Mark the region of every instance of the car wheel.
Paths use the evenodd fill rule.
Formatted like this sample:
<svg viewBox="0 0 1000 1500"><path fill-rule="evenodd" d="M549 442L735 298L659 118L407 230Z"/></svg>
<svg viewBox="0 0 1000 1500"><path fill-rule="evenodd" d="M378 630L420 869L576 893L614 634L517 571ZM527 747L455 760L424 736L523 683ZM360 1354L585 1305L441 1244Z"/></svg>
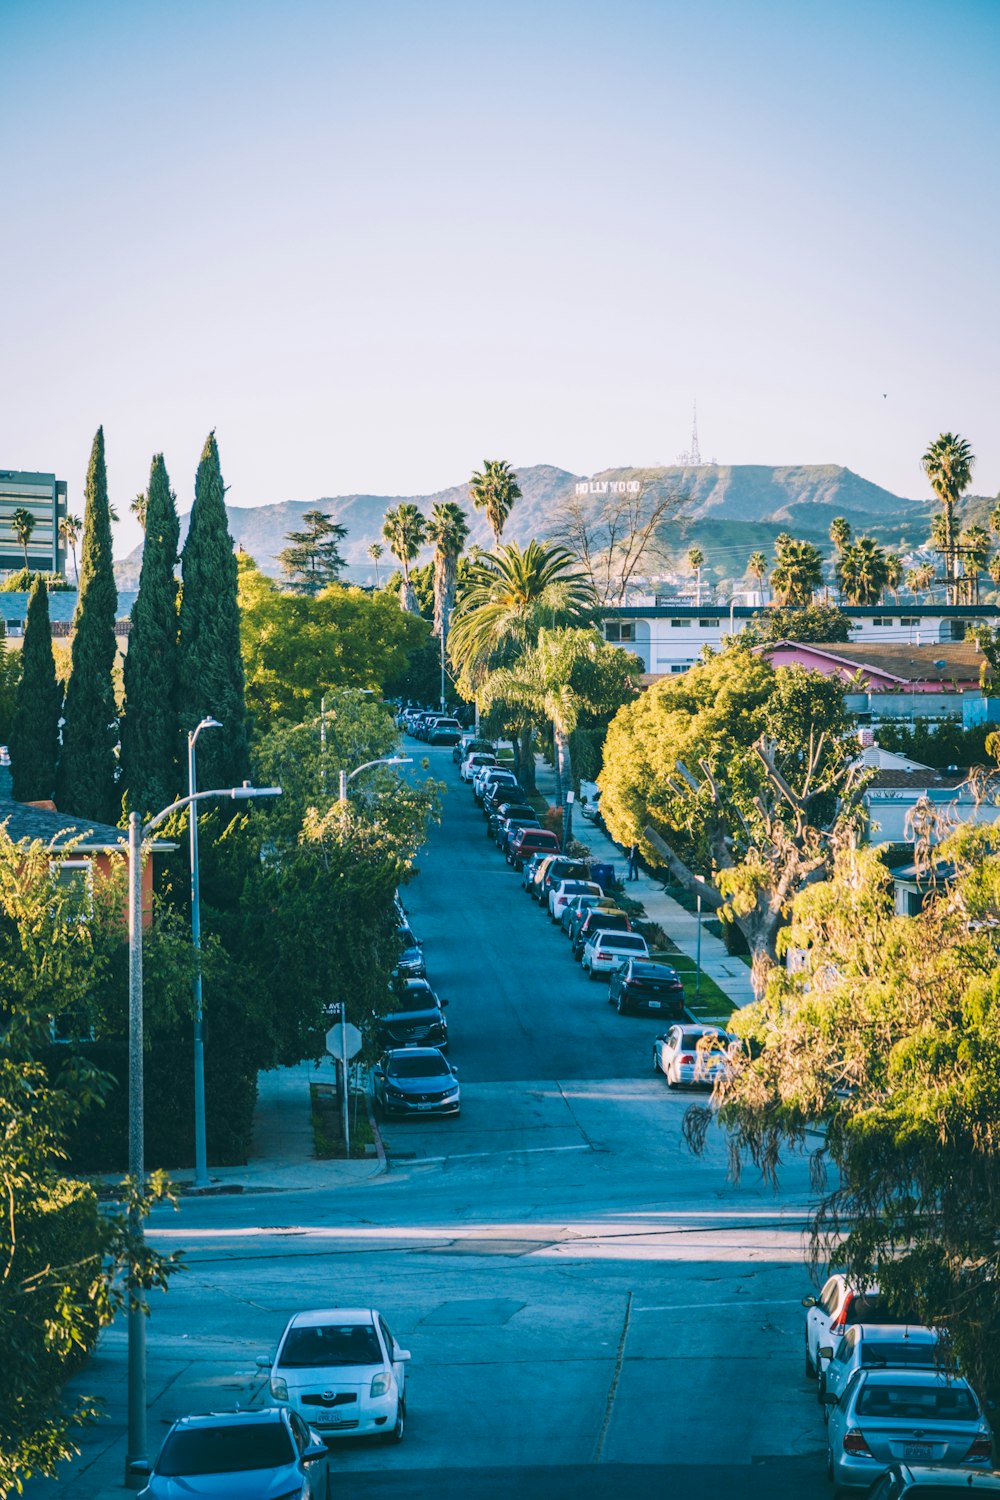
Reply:
<svg viewBox="0 0 1000 1500"><path fill-rule="evenodd" d="M816 1367L810 1355L808 1342L805 1349L805 1374L808 1379L815 1379L817 1375Z"/></svg>
<svg viewBox="0 0 1000 1500"><path fill-rule="evenodd" d="M671 1076L669 1070L664 1070L664 1073L668 1089L674 1089L677 1085L675 1081Z"/></svg>
<svg viewBox="0 0 1000 1500"><path fill-rule="evenodd" d="M386 1436L387 1443L396 1444L402 1441L405 1428L405 1402L401 1399L397 1405L397 1411L395 1425Z"/></svg>
<svg viewBox="0 0 1000 1500"><path fill-rule="evenodd" d="M589 976L591 981L595 981L599 980L601 976L599 972L594 970L592 966L589 972Z"/></svg>
<svg viewBox="0 0 1000 1500"><path fill-rule="evenodd" d="M616 1010L618 1015L624 1015L626 1012L626 1008L624 1004L622 995L619 993L616 1002ZM609 1003L611 999L610 992L609 992Z"/></svg>

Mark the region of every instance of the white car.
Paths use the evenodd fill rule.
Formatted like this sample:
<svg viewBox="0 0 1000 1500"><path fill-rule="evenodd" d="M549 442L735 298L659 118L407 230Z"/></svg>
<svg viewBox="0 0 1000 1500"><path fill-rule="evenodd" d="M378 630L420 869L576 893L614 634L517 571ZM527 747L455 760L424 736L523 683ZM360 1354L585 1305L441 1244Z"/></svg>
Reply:
<svg viewBox="0 0 1000 1500"><path fill-rule="evenodd" d="M481 768L475 774L472 781L474 797L477 803L481 803L488 787L498 784L504 784L513 786L517 784L516 777L512 771L507 768L494 765Z"/></svg>
<svg viewBox="0 0 1000 1500"><path fill-rule="evenodd" d="M465 782L471 782L475 774L481 769L488 766L493 766L497 764L496 757L488 752L479 751L470 753L462 762L460 770L461 779Z"/></svg>
<svg viewBox="0 0 1000 1500"><path fill-rule="evenodd" d="M566 906L573 898L586 895L593 895L599 899L603 894L602 887L593 882L576 879L564 879L556 883L548 892L548 905L550 917L553 923L559 923Z"/></svg>
<svg viewBox="0 0 1000 1500"><path fill-rule="evenodd" d="M608 973L630 958L645 958L649 956L649 949L644 937L637 933L600 929L593 933L583 950L581 961L582 967L593 978L599 978L601 973Z"/></svg>
<svg viewBox="0 0 1000 1500"><path fill-rule="evenodd" d="M732 1049L739 1044L737 1039L717 1026L707 1024L679 1023L654 1041L654 1067L664 1074L668 1087L687 1086L712 1086L720 1076L725 1076L729 1068Z"/></svg>
<svg viewBox="0 0 1000 1500"><path fill-rule="evenodd" d="M847 1329L835 1352L827 1345L828 1353L821 1347L821 1356L826 1353L824 1394L839 1399L855 1371L861 1368L934 1369L941 1368L940 1335L938 1330L921 1325L856 1324Z"/></svg>
<svg viewBox="0 0 1000 1500"><path fill-rule="evenodd" d="M257 1364L270 1365L269 1389L272 1400L293 1410L327 1439L340 1436L380 1436L395 1442L402 1440L406 1413L405 1366L411 1354L400 1347L376 1309L330 1308L302 1311L291 1318L282 1335L273 1361L259 1360Z"/></svg>
<svg viewBox="0 0 1000 1500"><path fill-rule="evenodd" d="M802 1304L807 1310L805 1333L805 1367L807 1376L818 1376L821 1391L823 1376L831 1354L820 1354L821 1348L834 1352L848 1327L863 1323L887 1324L892 1318L876 1284L862 1290L839 1272L828 1277L818 1297L810 1295L802 1299Z"/></svg>

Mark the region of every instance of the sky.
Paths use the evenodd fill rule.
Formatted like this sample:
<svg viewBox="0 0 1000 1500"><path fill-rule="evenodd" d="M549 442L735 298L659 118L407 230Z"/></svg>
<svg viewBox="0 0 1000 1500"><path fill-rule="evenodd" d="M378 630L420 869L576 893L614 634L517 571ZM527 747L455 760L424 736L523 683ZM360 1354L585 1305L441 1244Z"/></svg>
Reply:
<svg viewBox="0 0 1000 1500"><path fill-rule="evenodd" d="M696 399L702 458L728 464L840 463L905 497L930 497L919 456L942 430L959 431L976 452L975 492L1000 492L997 351L1000 346L1000 0L292 0L0 0L0 351L0 467L54 471L70 485L70 509L80 514L90 441L103 423L120 554L139 539L127 508L161 450L184 510L206 432L216 430L230 503L244 506L349 493L419 494L461 482L487 457L555 465L585 476L612 466L671 463L689 446Z"/></svg>

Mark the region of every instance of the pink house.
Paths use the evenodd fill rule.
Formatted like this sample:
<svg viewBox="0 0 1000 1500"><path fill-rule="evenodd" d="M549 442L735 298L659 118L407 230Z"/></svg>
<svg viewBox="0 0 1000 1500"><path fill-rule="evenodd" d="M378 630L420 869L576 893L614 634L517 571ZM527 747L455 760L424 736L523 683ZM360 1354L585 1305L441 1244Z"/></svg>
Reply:
<svg viewBox="0 0 1000 1500"><path fill-rule="evenodd" d="M806 643L784 640L754 648L759 652L766 654L775 667L796 665L828 675L839 675L845 682L859 682L859 691L899 693L943 693L979 690L985 658L973 641L942 642L925 645L902 643Z"/></svg>

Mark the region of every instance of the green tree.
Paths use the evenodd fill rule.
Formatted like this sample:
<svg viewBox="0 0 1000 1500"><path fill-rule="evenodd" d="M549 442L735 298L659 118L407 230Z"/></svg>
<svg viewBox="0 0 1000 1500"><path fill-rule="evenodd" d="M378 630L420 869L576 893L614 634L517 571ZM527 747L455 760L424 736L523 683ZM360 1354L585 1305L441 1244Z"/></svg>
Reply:
<svg viewBox="0 0 1000 1500"><path fill-rule="evenodd" d="M924 563L908 571L906 578L907 585L912 591L915 598L921 593L929 593L933 582L933 569L931 565Z"/></svg>
<svg viewBox="0 0 1000 1500"><path fill-rule="evenodd" d="M987 566L991 550L991 541L988 531L980 525L974 525L961 531L958 540L958 544L962 565L963 603L977 603L979 599L979 575Z"/></svg>
<svg viewBox="0 0 1000 1500"><path fill-rule="evenodd" d="M59 535L65 546L69 547L73 559L75 580L79 583L79 571L77 560L76 546L82 533L82 520L76 516L67 515L59 522Z"/></svg>
<svg viewBox="0 0 1000 1500"><path fill-rule="evenodd" d="M803 606L811 604L815 590L820 587L823 578L821 553L815 546L809 542L788 537L783 534L775 542L776 555L775 564L770 577L771 588L778 603L787 606Z"/></svg>
<svg viewBox="0 0 1000 1500"><path fill-rule="evenodd" d="M376 588L380 588L379 561L383 555L384 549L381 543L374 541L369 546L367 550L368 555L375 565Z"/></svg>
<svg viewBox="0 0 1000 1500"><path fill-rule="evenodd" d="M116 784L117 709L112 677L116 654L115 624L117 593L114 579L103 428L99 428L93 443L86 484L85 521L79 597L75 614L70 673L65 696L62 744L57 777L56 801L60 809L80 818L116 823L120 805Z"/></svg>
<svg viewBox="0 0 1000 1500"><path fill-rule="evenodd" d="M815 1179L827 1187L812 1220L813 1253L867 1279L876 1271L882 1289L899 1311L947 1329L964 1371L985 1397L1000 1395L1000 1285L995 1207L1000 1045L1000 980L995 936L1000 918L1000 869L994 828L967 824L938 853L954 867L948 880L926 874L927 902L916 916L895 915L893 878L875 850L843 849L829 879L797 893L786 940L807 955L803 973L772 970L764 999L733 1016L733 1025L748 1044L731 1079L716 1091L717 1116L736 1162L751 1160L772 1179L788 1151L809 1151ZM698 1110L687 1121L688 1138L700 1149L712 1125L707 1112Z"/></svg>
<svg viewBox="0 0 1000 1500"><path fill-rule="evenodd" d="M758 645L785 640L798 642L845 643L850 640L850 621L843 611L833 605L814 603L803 607L766 609L755 614L740 635L740 642L745 645Z"/></svg>
<svg viewBox="0 0 1000 1500"><path fill-rule="evenodd" d="M16 800L24 802L50 800L55 787L59 742L59 722L62 705L62 693L56 678L48 604L48 593L43 581L36 578L29 601L21 658L22 668L10 737L13 795Z"/></svg>
<svg viewBox="0 0 1000 1500"><path fill-rule="evenodd" d="M402 609L417 614L417 606L410 578L410 564L417 556L425 537L426 519L416 506L409 502L404 502L385 513L382 535L388 543L391 551L400 563L402 571L402 587L400 593L400 605Z"/></svg>
<svg viewBox="0 0 1000 1500"><path fill-rule="evenodd" d="M943 551L949 603L959 603L958 556L956 549L955 512L960 497L970 485L975 461L969 442L958 435L949 432L941 434L927 449L921 460L921 464L942 507L942 533L938 550Z"/></svg>
<svg viewBox="0 0 1000 1500"><path fill-rule="evenodd" d="M6 626L0 618L0 743L9 743L15 712L17 691L19 687L23 663L23 648L20 652L8 646L6 640Z"/></svg>
<svg viewBox="0 0 1000 1500"><path fill-rule="evenodd" d="M676 880L740 927L752 953L755 992L761 993L768 968L776 960L778 935L791 895L827 870L840 843L853 835L860 782L852 767L851 725L840 680L796 667L776 669L737 639L732 645L694 665L682 676L663 679L614 717L605 743L601 809L613 838L623 844L639 843L653 862L667 867ZM700 879L694 870L715 870L714 884Z"/></svg>
<svg viewBox="0 0 1000 1500"><path fill-rule="evenodd" d="M179 621L179 717L182 730L191 730L208 714L219 720L224 728L204 736L199 745L199 775L203 788L238 786L248 775L249 768L243 668L240 650L240 618L237 597L237 565L227 519L224 488L214 431L206 440L196 476L195 496L182 557L182 594Z"/></svg>
<svg viewBox="0 0 1000 1500"><path fill-rule="evenodd" d="M687 556L688 565L696 576L696 607L701 605L701 575L705 560L705 555L701 548L694 546L689 549Z"/></svg>
<svg viewBox="0 0 1000 1500"><path fill-rule="evenodd" d="M752 552L747 564L746 573L757 581L757 588L761 590L768 566L765 554L760 550Z"/></svg>
<svg viewBox="0 0 1000 1500"><path fill-rule="evenodd" d="M313 598L283 592L272 579L266 577L249 557L243 556L239 568L239 599L241 614L241 645L246 681L246 699L259 735L280 724L292 724L318 712L322 697L342 687L382 692L386 684L404 675L414 654L420 652L430 637L429 624L417 616L401 612L389 591L369 592L333 584Z"/></svg>
<svg viewBox="0 0 1000 1500"><path fill-rule="evenodd" d="M470 484L470 496L475 507L484 511L494 537L494 550L498 550L503 530L513 505L523 496L515 473L507 460L484 460L482 471L474 471Z"/></svg>
<svg viewBox="0 0 1000 1500"><path fill-rule="evenodd" d="M145 532L148 504L148 493L139 491L130 503L130 513L134 515L142 528Z"/></svg>
<svg viewBox="0 0 1000 1500"><path fill-rule="evenodd" d="M434 545L433 569L434 585L434 634L446 642L449 622L454 607L458 562L467 541L469 530L467 517L461 506L454 502L438 502L433 507L426 528L426 539Z"/></svg>
<svg viewBox="0 0 1000 1500"><path fill-rule="evenodd" d="M291 544L276 556L293 589L313 596L328 584L337 580L345 565L338 545L347 537L347 528L332 521L330 517L317 509L311 509L303 514L304 530L286 532L286 540Z"/></svg>
<svg viewBox="0 0 1000 1500"><path fill-rule="evenodd" d="M846 518L842 516L836 516L830 523L829 532L830 538L838 555L842 554L852 539L852 528Z"/></svg>
<svg viewBox="0 0 1000 1500"><path fill-rule="evenodd" d="M852 605L872 605L877 603L887 585L889 573L885 551L874 539L868 536L861 536L847 545L837 560L835 574L842 596Z"/></svg>
<svg viewBox="0 0 1000 1500"><path fill-rule="evenodd" d="M152 459L144 521L144 540L138 595L132 611L129 645L123 664L125 707L121 731L121 761L127 808L147 817L168 805L176 796L181 783L179 765L181 746L178 716L178 610L176 570L180 530L176 507L162 453Z"/></svg>
<svg viewBox="0 0 1000 1500"><path fill-rule="evenodd" d="M19 507L11 513L10 523L13 534L23 552L25 570L29 568L28 555L28 546L36 524L35 518L32 513L23 507Z"/></svg>
<svg viewBox="0 0 1000 1500"><path fill-rule="evenodd" d="M898 554L887 552L885 557L886 573L886 585L893 595L895 601L898 605L899 599L899 590L903 581L904 571L902 559Z"/></svg>

